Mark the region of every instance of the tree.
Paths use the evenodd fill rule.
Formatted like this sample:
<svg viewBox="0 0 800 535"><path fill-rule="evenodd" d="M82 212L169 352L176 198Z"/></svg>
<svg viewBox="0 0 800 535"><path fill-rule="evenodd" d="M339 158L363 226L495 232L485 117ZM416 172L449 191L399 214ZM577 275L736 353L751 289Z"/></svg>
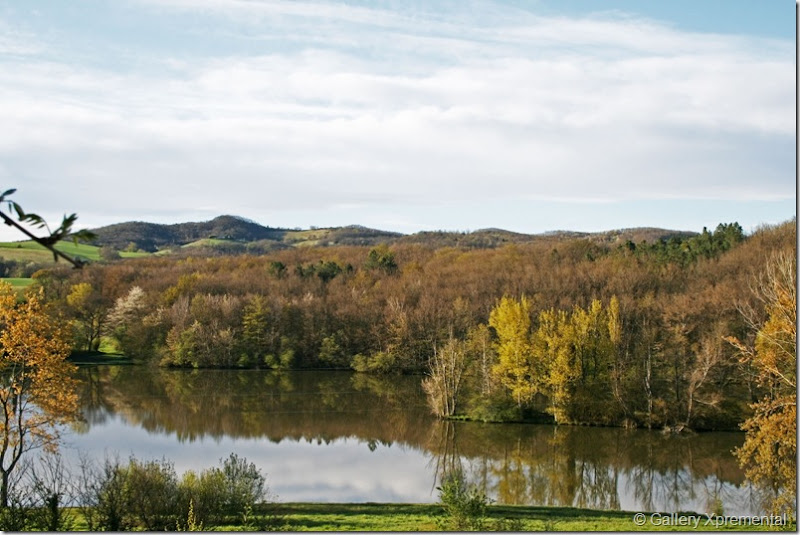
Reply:
<svg viewBox="0 0 800 535"><path fill-rule="evenodd" d="M741 425L746 432L745 443L735 453L749 478L755 485L773 491L775 498L771 504L775 513L796 511L797 448L796 443L797 428L796 337L796 259L794 255L785 254L772 257L752 289L766 312L766 319L760 326L755 323L759 313L751 309L743 309L744 317L757 331L754 344L749 347L734 338L728 338L741 352L745 360L751 361L759 372L759 382L766 392L763 398L752 406L754 414Z"/></svg>
<svg viewBox="0 0 800 535"><path fill-rule="evenodd" d="M497 346L498 361L493 368L493 372L508 389L519 406L531 401L540 388L544 377L541 371L540 362L535 358L531 342L531 304L524 295L519 301L504 296L490 313L489 324L495 330L498 339Z"/></svg>
<svg viewBox="0 0 800 535"><path fill-rule="evenodd" d="M52 452L57 449L59 436L58 425L77 419L78 405L75 380L72 376L74 367L66 361L70 348L68 332L44 312L40 294L30 294L26 302L17 305L15 294L10 285L0 282L0 322L2 329L0 336L0 506L7 507L9 492L9 477L19 465L20 461L27 452L39 448Z"/></svg>
<svg viewBox="0 0 800 535"><path fill-rule="evenodd" d="M130 357L145 357L150 349L148 331L143 321L147 313L146 295L140 286L133 286L125 296L119 297L108 315L105 329L106 333L115 339L119 350Z"/></svg>
<svg viewBox="0 0 800 535"><path fill-rule="evenodd" d="M269 319L270 313L268 302L264 296L258 295L252 297L244 308L242 322L242 331L240 343L241 353L238 364L243 367L251 367L263 361L265 356L273 352L274 338Z"/></svg>
<svg viewBox="0 0 800 535"><path fill-rule="evenodd" d="M436 416L446 418L454 415L458 406L459 396L464 376L469 363L464 342L451 337L442 348L434 348L434 354L429 364L428 376L422 382L423 388L427 395L430 408Z"/></svg>
<svg viewBox="0 0 800 535"><path fill-rule="evenodd" d="M364 265L367 270L380 270L387 274L391 274L395 273L398 267L394 255L385 244L382 244L369 251L367 259Z"/></svg>
<svg viewBox="0 0 800 535"><path fill-rule="evenodd" d="M580 362L576 357L571 341L574 337L573 330L567 311L550 309L542 311L539 316L539 327L534 338L536 350L547 361L547 371L545 376L550 392L551 411L555 419L559 423L569 420L567 408L571 400L574 384L581 373Z"/></svg>
<svg viewBox="0 0 800 535"><path fill-rule="evenodd" d="M81 348L87 351L95 351L99 350L100 339L104 326L108 310L99 292L94 289L89 282L81 282L72 286L71 290L66 299L67 303L75 316L75 338Z"/></svg>

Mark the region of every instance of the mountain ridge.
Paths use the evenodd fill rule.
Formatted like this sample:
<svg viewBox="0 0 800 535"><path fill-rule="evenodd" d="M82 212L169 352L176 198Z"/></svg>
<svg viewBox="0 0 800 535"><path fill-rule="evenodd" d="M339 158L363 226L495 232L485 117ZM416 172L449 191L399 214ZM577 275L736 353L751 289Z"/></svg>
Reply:
<svg viewBox="0 0 800 535"><path fill-rule="evenodd" d="M164 224L141 221L128 221L91 229L96 236L94 244L129 251L138 250L151 252L194 244L206 247L225 246L233 252L248 245L263 249L274 249L301 246L363 245L391 244L395 242L439 246L460 246L476 248L489 248L511 243L522 243L539 240L588 239L601 243L657 241L674 237L694 237L698 232L665 229L654 227L638 227L595 232L586 232L559 230L535 234L528 234L497 228L489 228L472 231L422 231L410 234L375 229L356 224L338 227L295 229L265 226L250 219L234 215L221 215L207 221Z"/></svg>

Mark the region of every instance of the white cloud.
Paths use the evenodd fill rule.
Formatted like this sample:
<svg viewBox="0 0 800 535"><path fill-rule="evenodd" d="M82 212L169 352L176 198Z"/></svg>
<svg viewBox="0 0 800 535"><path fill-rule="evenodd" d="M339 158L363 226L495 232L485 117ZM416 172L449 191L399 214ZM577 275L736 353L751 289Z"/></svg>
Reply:
<svg viewBox="0 0 800 535"><path fill-rule="evenodd" d="M152 4L152 11L189 10L209 16L224 14L250 25L247 36L260 43L291 34L291 48L271 47L221 57L180 55L165 48L160 69L120 71L42 55L0 61L0 112L9 126L0 131L0 181L53 194L40 198L45 212L61 208L63 196L55 193L76 184L92 195L69 202L80 213L96 213L106 207L119 212L189 210L200 205L223 212L317 209L355 203L429 203L436 200L533 199L615 200L645 198L772 199L794 196L792 143L794 138L794 55L789 43L690 33L631 18L576 19L507 15L493 5L447 20L429 13L393 12L324 3L169 0ZM13 43L0 42L0 47L35 50L22 35ZM223 31L236 36L238 26L219 21ZM472 19L483 13L488 21L478 26Z"/></svg>

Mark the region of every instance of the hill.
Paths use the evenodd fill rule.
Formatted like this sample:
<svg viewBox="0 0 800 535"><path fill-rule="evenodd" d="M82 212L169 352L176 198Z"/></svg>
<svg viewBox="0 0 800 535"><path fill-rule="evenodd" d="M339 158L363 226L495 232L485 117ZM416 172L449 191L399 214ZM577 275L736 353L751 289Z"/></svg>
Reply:
<svg viewBox="0 0 800 535"><path fill-rule="evenodd" d="M98 246L109 246L118 250L139 250L152 252L180 247L190 249L195 253L235 254L240 253L263 253L285 248L317 246L351 245L370 246L395 243L417 244L434 247L492 248L508 244L585 238L598 244L654 242L674 237L687 238L698 233L654 228L621 229L596 233L557 231L540 234L525 234L494 228L482 229L469 232L447 231L423 231L408 235L353 225L341 227L301 229L291 229L267 227L250 220L236 216L224 215L205 222L192 222L167 225L143 222L126 222L93 229L98 239L93 243Z"/></svg>
<svg viewBox="0 0 800 535"><path fill-rule="evenodd" d="M224 215L205 222L192 222L172 224L159 224L135 221L115 224L91 230L97 237L94 244L98 246L109 246L118 250L139 250L151 252L178 247L190 247L197 251L212 251L229 253L246 252L267 252L271 250L295 246L332 245L371 245L390 242L402 235L395 233L372 229L355 225L335 228L303 230L267 227L245 218L229 215Z"/></svg>
<svg viewBox="0 0 800 535"><path fill-rule="evenodd" d="M614 230L592 233L569 231L555 231L539 234L526 234L495 228L490 228L467 232L451 231L424 231L408 235L356 225L329 228L293 229L267 227L242 217L223 215L208 221L171 224L161 224L137 221L120 223L94 229L97 239L91 244L74 244L70 241L60 242L57 247L69 255L91 261L118 257L127 258L150 255L209 256L248 254L259 255L290 249L339 246L418 245L428 248L456 247L470 249L490 249L512 244L548 243L554 245L570 241L585 242L599 247L665 243L674 238L679 242L699 235L695 232L677 231L650 227ZM32 241L0 243L0 277L28 277L37 270L53 263L52 253Z"/></svg>
<svg viewBox="0 0 800 535"><path fill-rule="evenodd" d="M151 252L170 247L183 245L205 239L218 239L245 242L264 240L280 240L285 230L268 228L252 221L235 216L224 215L205 222L194 222L171 224L159 224L135 221L110 225L92 230L96 235L95 245L112 247L119 250L138 249Z"/></svg>

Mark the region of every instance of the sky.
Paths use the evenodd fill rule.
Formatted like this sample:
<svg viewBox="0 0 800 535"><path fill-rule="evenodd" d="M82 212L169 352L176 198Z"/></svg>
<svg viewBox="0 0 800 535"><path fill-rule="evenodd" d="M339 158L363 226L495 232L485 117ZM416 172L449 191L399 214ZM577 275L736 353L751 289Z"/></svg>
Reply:
<svg viewBox="0 0 800 535"><path fill-rule="evenodd" d="M796 216L796 18L794 2L787 0L522 0L290 1L254 0L8 0L0 4L0 186L17 189L14 200L57 226L63 214L77 212L79 229L133 220L167 223L208 220L222 214L238 215L272 227L305 228L355 224L405 233L427 230L467 231L493 227L531 234L555 230L596 231L645 226L697 231L736 220L749 232L763 224L780 223ZM4 226L0 240L22 239Z"/></svg>

